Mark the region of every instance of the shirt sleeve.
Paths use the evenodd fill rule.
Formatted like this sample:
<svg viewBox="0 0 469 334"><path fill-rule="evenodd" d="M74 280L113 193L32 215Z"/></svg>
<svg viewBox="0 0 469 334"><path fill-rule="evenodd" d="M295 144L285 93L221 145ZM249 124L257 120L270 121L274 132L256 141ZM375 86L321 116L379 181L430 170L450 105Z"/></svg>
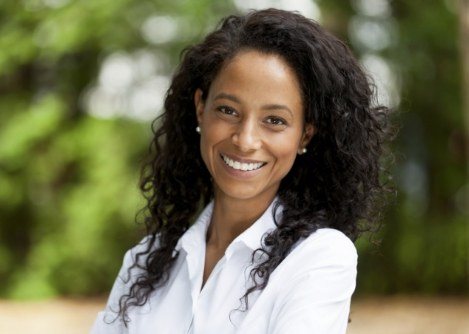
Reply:
<svg viewBox="0 0 469 334"><path fill-rule="evenodd" d="M348 322L351 297L355 288L356 280L356 274L357 256L355 248L352 242L344 236L339 241L335 240L330 244L315 250L314 254L304 253L305 267L310 263L316 264L296 278L289 280L288 286L281 294L269 327L269 333L278 334L294 333L299 334L345 334Z"/></svg>

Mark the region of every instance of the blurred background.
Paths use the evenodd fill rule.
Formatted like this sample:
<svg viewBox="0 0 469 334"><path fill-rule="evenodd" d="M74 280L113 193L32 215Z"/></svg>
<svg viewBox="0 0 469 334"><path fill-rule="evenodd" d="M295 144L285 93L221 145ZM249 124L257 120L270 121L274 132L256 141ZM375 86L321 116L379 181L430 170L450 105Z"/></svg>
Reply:
<svg viewBox="0 0 469 334"><path fill-rule="evenodd" d="M139 168L151 138L150 123L161 111L164 95L183 47L198 41L226 15L254 8L274 7L297 11L316 20L348 43L376 83L379 101L397 110L395 121L399 123L400 132L392 147L396 157L392 172L398 193L384 215L383 226L378 234L361 238L357 244L360 256L358 284L355 298L359 306L357 316L368 307L368 312L405 301L402 296L411 296L406 313L442 300L442 307L459 305L469 311L469 225L468 136L469 130L469 0L443 0L249 0L218 1L212 0L19 0L0 2L0 299L0 320L31 310L36 315L40 305L52 305L53 313L62 308L54 301L61 300L75 316L82 315L87 327L103 304L120 266L124 252L141 238L142 228L135 224L135 214L144 204L137 187ZM356 328L352 333L366 333Z"/></svg>

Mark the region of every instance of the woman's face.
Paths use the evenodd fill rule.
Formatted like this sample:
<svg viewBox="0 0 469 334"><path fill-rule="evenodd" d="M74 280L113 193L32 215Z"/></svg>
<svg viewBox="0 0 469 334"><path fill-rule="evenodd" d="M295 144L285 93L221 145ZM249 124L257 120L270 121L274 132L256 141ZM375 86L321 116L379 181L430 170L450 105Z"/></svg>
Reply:
<svg viewBox="0 0 469 334"><path fill-rule="evenodd" d="M202 90L197 90L194 97L198 122L201 129L201 137L200 148L202 157L214 181L215 196L223 195L238 199L273 198L278 190L282 178L289 172L300 149L306 146L314 131L313 126L309 124L305 126L303 106L299 82L294 72L284 60L278 56L251 51L245 51L238 54L222 68L210 87L206 100L202 100Z"/></svg>

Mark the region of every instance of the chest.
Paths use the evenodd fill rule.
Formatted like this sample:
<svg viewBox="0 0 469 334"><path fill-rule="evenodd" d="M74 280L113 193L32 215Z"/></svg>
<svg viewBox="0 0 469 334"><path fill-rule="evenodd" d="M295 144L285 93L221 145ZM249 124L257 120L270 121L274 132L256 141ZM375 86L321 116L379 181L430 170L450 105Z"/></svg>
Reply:
<svg viewBox="0 0 469 334"><path fill-rule="evenodd" d="M232 333L239 333L249 319L254 319L255 327L266 327L258 333L267 331L269 310L264 306L256 307L256 301L260 295L257 291L249 296L249 310L245 311L241 299L249 285L249 272L252 267L250 262L251 252L246 249L235 254L229 258L222 256L217 260L217 254L207 257L199 258L190 256L182 257L178 260L167 285L151 296L147 305L138 312L134 317L133 325L129 326L129 333L189 333L193 334ZM211 271L204 282L204 273L207 262L212 267ZM252 324L248 327L253 328Z"/></svg>

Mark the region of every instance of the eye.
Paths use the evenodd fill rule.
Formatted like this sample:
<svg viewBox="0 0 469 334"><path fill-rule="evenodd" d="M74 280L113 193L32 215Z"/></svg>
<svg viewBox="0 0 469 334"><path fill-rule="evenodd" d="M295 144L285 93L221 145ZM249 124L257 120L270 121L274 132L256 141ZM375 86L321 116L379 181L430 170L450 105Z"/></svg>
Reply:
<svg viewBox="0 0 469 334"><path fill-rule="evenodd" d="M266 121L268 124L276 126L286 126L287 124L287 123L283 118L271 116L272 117L268 117Z"/></svg>
<svg viewBox="0 0 469 334"><path fill-rule="evenodd" d="M220 106L215 109L223 114L228 115L235 115L237 114L236 110L230 107L226 106Z"/></svg>

